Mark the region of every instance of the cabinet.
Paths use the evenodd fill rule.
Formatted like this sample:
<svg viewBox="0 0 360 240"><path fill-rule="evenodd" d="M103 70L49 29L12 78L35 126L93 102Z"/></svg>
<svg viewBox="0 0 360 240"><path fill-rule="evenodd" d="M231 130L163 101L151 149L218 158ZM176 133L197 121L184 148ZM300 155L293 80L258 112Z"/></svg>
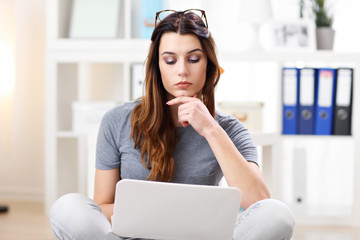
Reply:
<svg viewBox="0 0 360 240"><path fill-rule="evenodd" d="M263 154L272 155L275 162L273 175L265 177L273 180L274 197L281 199L294 208L298 223L335 224L360 225L360 192L354 187L360 185L360 165L357 161L360 157L360 120L360 76L360 53L338 53L329 51L307 52L259 52L255 54L250 52L222 51L221 45L218 50L218 56L220 63L234 62L254 64L259 63L269 63L274 70L272 77L261 78L256 88L271 86L273 90L265 102L267 109L264 113L264 119L273 122L268 129L275 134L255 134L260 144L266 138L266 146L271 142L277 145L270 154L267 148ZM95 101L120 103L131 99L131 65L135 63L144 63L150 43L149 40L131 38L131 0L121 1L121 13L123 19L119 38L113 39L69 39L67 35L71 0L50 0L47 6L47 40L46 63L46 142L45 150L46 210L48 210L54 201L63 194L70 192L77 192L88 193L88 176L94 173L88 161L89 154L86 150L94 142L89 142L89 135L73 132L72 109L72 102L91 102ZM350 64L354 69L354 86L352 130L353 135L347 137L331 136L327 137L309 136L281 136L281 69L284 63L290 62L296 64L300 62L308 64L324 64L331 66ZM296 210L297 206L291 197L292 179L290 172L293 172L290 156L294 154L295 147L309 149L310 142L332 148L332 153L341 158L341 145L348 146L347 162L351 164L348 182L351 189L350 199L345 213L340 208L340 212L332 211L330 217L322 212L313 214L309 209L314 206L301 206L300 212ZM236 85L239 73L231 74L230 68L225 68L225 72L233 81L223 81L223 86L235 84L238 89L244 86ZM262 99L258 92L254 92L255 98ZM231 95L227 97L239 100L238 96ZM339 160L339 170L343 166ZM203 8L209 7L210 13L212 4ZM225 94L219 90L216 94ZM318 196L323 198L333 196ZM336 173L332 178L337 178Z"/></svg>

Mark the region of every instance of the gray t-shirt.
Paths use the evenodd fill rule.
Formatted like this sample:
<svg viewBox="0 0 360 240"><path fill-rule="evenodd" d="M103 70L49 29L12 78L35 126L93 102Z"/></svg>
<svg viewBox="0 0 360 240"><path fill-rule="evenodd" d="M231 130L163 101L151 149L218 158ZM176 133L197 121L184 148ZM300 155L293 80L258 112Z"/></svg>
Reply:
<svg viewBox="0 0 360 240"><path fill-rule="evenodd" d="M97 142L96 159L96 169L109 169L120 168L120 179L134 179L145 180L148 176L150 170L144 167L141 161L141 150L134 148L134 142L130 135L131 131L131 123L130 119L133 110L139 102L128 102L118 106L106 113L102 120ZM179 140L174 153L175 170L175 174L172 182L181 183L209 185L217 185L223 176L221 169L206 139L198 134L189 124L187 127L177 127ZM234 143L237 148L247 161L251 161L258 164L257 151L255 144L247 129L234 117L217 112L215 119L226 132Z"/></svg>

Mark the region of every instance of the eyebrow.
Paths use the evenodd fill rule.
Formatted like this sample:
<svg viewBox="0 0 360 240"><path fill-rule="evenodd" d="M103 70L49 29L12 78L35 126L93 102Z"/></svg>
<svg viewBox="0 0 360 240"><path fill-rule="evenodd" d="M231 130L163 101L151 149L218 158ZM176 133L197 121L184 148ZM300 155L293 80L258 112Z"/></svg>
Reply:
<svg viewBox="0 0 360 240"><path fill-rule="evenodd" d="M204 51L199 48L197 48L192 50L188 52L187 51L187 55L197 51L199 51L203 52ZM162 53L161 56L166 54L175 55L176 55L176 53L167 51L166 51Z"/></svg>

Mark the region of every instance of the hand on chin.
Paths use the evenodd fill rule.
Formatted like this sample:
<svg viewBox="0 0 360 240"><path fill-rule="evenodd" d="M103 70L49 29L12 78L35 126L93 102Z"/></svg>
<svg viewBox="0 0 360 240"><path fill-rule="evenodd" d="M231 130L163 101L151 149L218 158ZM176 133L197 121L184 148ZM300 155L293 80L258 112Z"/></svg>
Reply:
<svg viewBox="0 0 360 240"><path fill-rule="evenodd" d="M168 101L169 101L175 98L182 97L189 97L193 96L195 94L191 95L191 93L187 91L182 91L180 92L176 92L172 94L170 93L168 93L168 98L167 96Z"/></svg>
<svg viewBox="0 0 360 240"><path fill-rule="evenodd" d="M194 97L195 93L194 92L186 91L180 91L173 93L174 94L168 93L168 101L179 97Z"/></svg>

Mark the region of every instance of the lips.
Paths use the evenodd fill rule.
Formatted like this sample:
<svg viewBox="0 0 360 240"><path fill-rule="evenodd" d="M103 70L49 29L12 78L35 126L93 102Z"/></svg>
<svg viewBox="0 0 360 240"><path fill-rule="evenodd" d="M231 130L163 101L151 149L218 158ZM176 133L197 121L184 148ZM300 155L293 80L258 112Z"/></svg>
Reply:
<svg viewBox="0 0 360 240"><path fill-rule="evenodd" d="M187 88L191 86L193 84L187 81L181 81L177 83L176 86L180 88Z"/></svg>

